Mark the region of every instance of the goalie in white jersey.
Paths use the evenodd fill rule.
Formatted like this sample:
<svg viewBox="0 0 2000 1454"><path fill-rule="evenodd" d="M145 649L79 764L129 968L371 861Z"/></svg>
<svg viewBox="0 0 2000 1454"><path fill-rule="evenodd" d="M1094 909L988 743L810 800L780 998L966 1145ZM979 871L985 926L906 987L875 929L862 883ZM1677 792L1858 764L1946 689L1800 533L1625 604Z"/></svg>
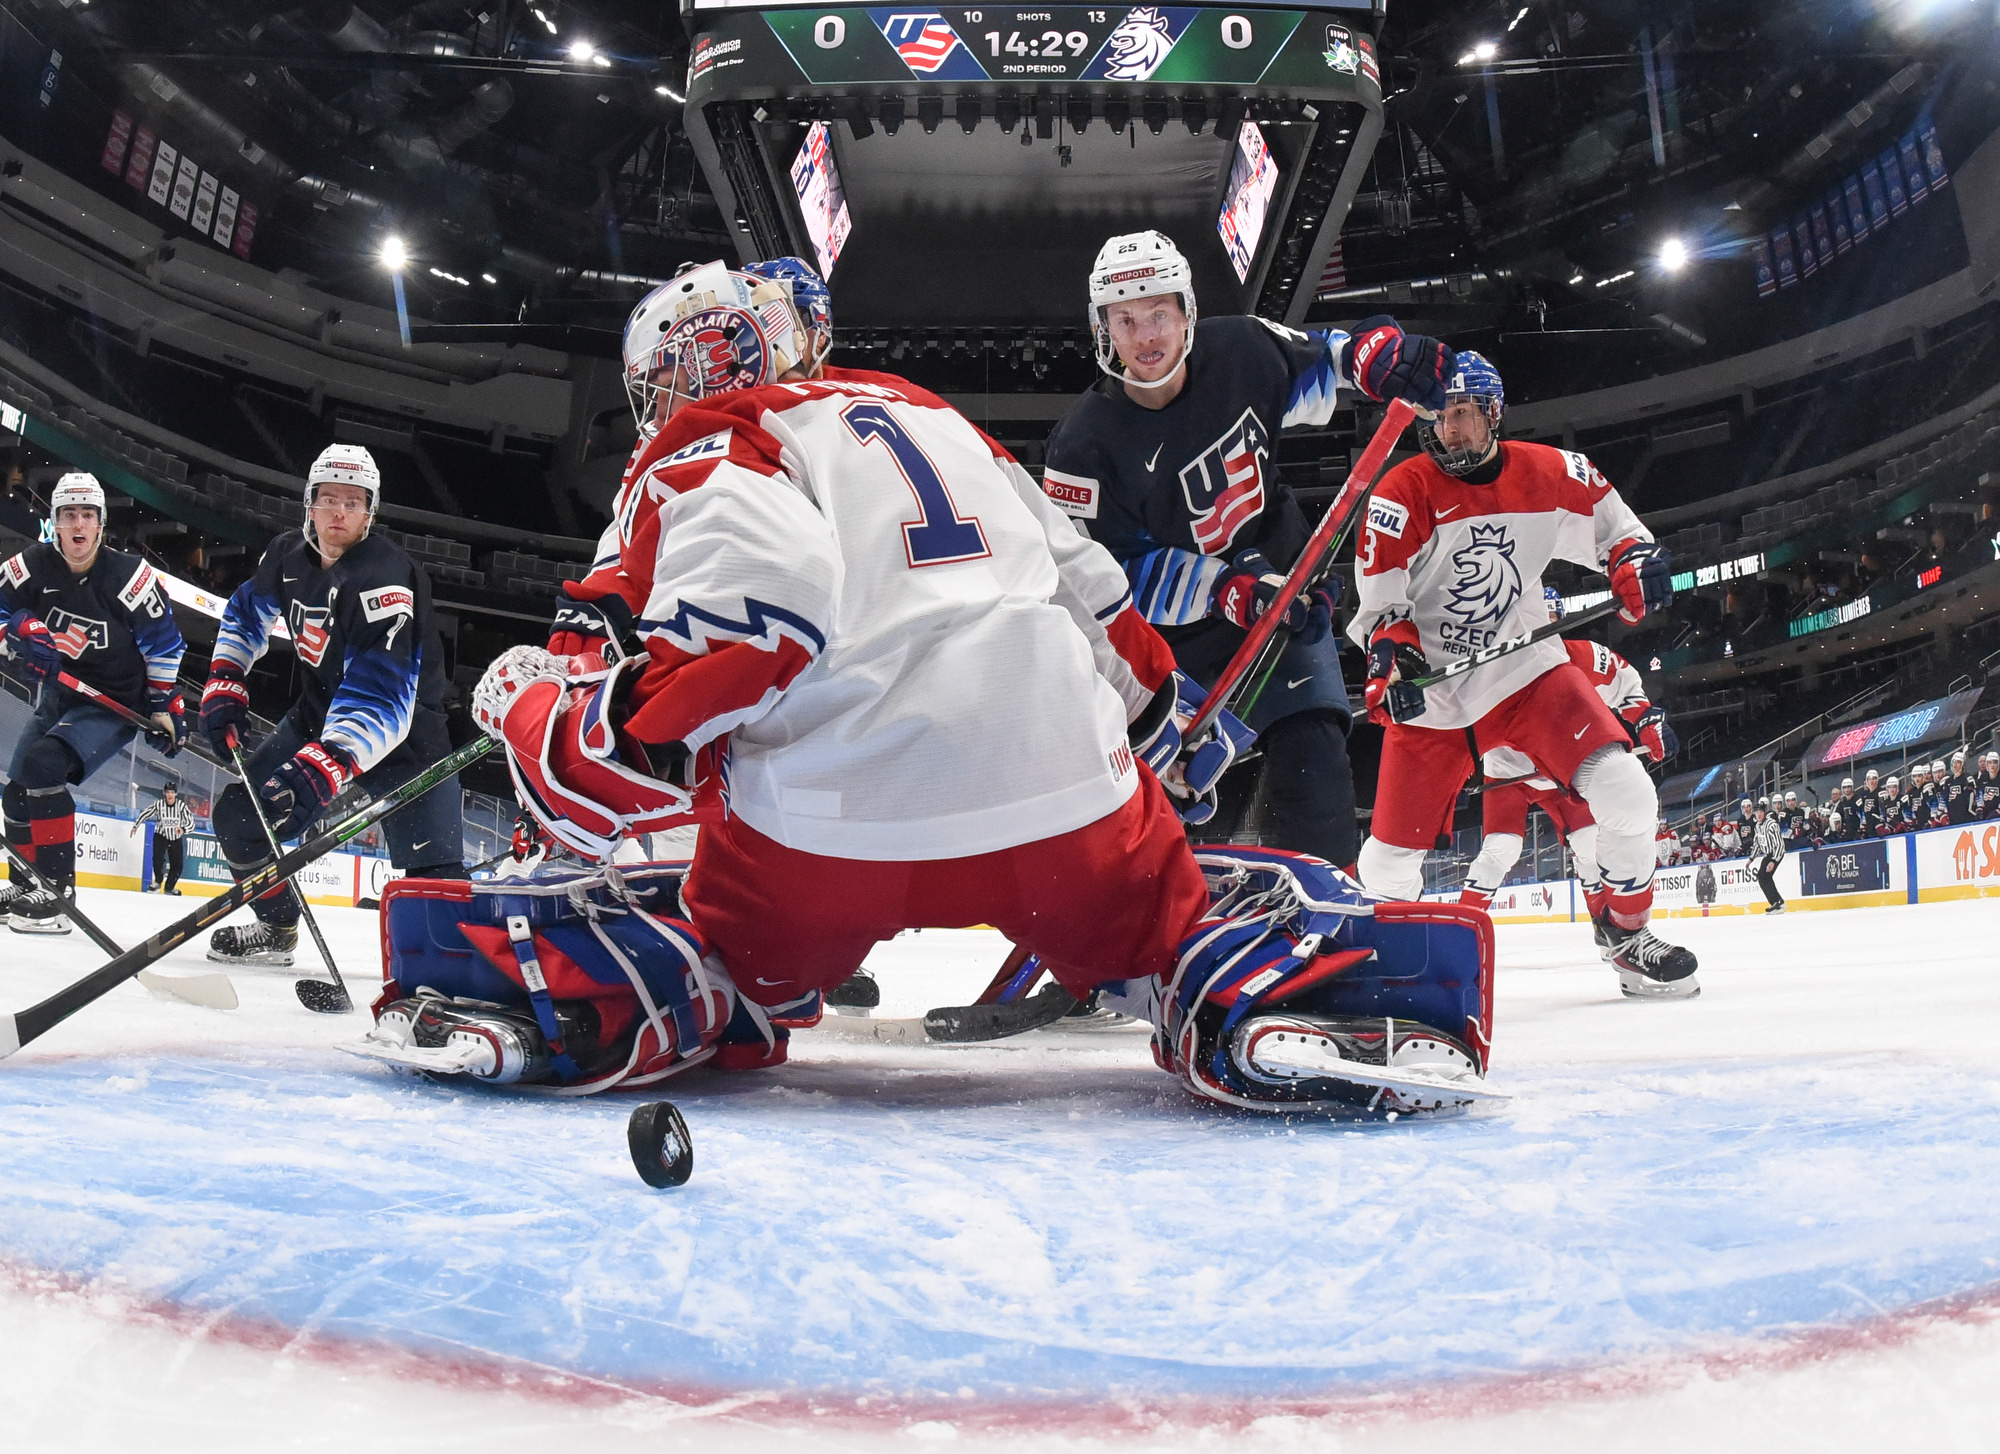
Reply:
<svg viewBox="0 0 2000 1454"><path fill-rule="evenodd" d="M1222 735L1190 748L1178 733L1201 694L1176 675L1164 641L1134 610L1124 572L1057 509L1013 459L934 395L892 376L826 370L786 287L716 263L675 280L642 304L628 332L629 374L655 425L621 492L618 561L592 577L633 611L639 649L622 656L612 621L575 656L517 647L493 664L473 696L480 725L504 742L521 798L552 833L589 858L607 859L622 838L697 820L703 827L681 900L728 998L724 1014L701 992L701 1032L678 1048L695 1058L747 1013L766 1033L766 1065L783 1059L783 1028L816 1019L819 995L848 979L874 944L907 927L990 924L1033 953L1079 998L1110 981L1120 1004L1154 1019L1158 1059L1202 1095L1251 1106L1353 1096L1390 1110L1444 1102L1398 1099L1390 1080L1271 1067L1309 1044L1323 1065L1400 1067L1414 1057L1466 1078L1483 1071L1491 942L1456 907L1384 905L1383 918L1442 934L1364 1022L1296 1024L1335 940L1373 932L1358 891L1314 859L1249 850L1256 863L1218 868L1237 897L1257 874L1272 885L1254 918L1220 912L1155 767L1184 795L1208 791L1248 732L1224 713ZM1288 1000L1284 1035L1251 1013L1268 995Z"/></svg>

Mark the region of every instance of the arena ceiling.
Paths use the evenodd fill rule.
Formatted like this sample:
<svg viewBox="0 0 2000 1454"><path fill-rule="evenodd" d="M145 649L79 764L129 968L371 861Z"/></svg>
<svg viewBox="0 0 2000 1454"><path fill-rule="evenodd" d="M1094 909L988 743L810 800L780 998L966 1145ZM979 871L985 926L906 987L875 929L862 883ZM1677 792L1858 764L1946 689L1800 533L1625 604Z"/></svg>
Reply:
<svg viewBox="0 0 2000 1454"><path fill-rule="evenodd" d="M1735 298L1751 241L1827 185L1828 178L1928 120L1959 155L1995 125L1996 6L1989 0L1707 0L1665 5L1634 0L1390 0L1380 45L1387 124L1342 232L1344 278L1314 318L1392 311L1465 344L1545 337L1520 348L1511 369L1559 373L1607 345L1656 369L1697 351L1747 345ZM380 301L388 292L379 249L390 234L406 241L412 312L437 324L497 326L599 348L621 317L639 280L728 251L728 234L682 124L688 36L678 5L610 0L473 0L274 7L231 0L7 0L0 8L15 43L64 46L65 82L170 100L181 124L231 138L274 190L258 261L302 271L330 289ZM1876 278L1802 305L1837 312L1888 286ZM1921 272L1954 265L1948 249L1898 253L1899 266ZM1668 267L1662 249L1685 248L1686 267Z"/></svg>

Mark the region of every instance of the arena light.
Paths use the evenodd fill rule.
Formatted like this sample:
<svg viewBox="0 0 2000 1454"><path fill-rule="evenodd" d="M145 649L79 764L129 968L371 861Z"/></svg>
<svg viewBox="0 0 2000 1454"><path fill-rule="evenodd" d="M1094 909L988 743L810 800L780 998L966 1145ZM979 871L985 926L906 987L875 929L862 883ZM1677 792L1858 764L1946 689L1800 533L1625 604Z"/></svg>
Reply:
<svg viewBox="0 0 2000 1454"><path fill-rule="evenodd" d="M1491 61L1497 56L1498 46L1494 41L1483 41L1476 44L1458 60L1458 65L1462 67Z"/></svg>
<svg viewBox="0 0 2000 1454"><path fill-rule="evenodd" d="M677 103L685 103L685 97L666 84L655 85L655 94L669 99Z"/></svg>
<svg viewBox="0 0 2000 1454"><path fill-rule="evenodd" d="M1669 273L1678 273L1686 267L1689 261L1689 253L1686 245L1679 237L1670 237L1661 244L1658 254L1658 260L1662 269Z"/></svg>
<svg viewBox="0 0 2000 1454"><path fill-rule="evenodd" d="M383 266L391 273L401 344L406 349L412 345L403 272L409 261L406 245L400 237L392 234L382 244L380 258Z"/></svg>
<svg viewBox="0 0 2000 1454"><path fill-rule="evenodd" d="M383 241L380 251L380 260L383 266L392 273L400 274L407 265L409 260L406 245L399 236L392 235Z"/></svg>
<svg viewBox="0 0 2000 1454"><path fill-rule="evenodd" d="M569 59L575 63L582 64L591 62L596 54L594 46L588 40L577 40L570 45L567 52Z"/></svg>

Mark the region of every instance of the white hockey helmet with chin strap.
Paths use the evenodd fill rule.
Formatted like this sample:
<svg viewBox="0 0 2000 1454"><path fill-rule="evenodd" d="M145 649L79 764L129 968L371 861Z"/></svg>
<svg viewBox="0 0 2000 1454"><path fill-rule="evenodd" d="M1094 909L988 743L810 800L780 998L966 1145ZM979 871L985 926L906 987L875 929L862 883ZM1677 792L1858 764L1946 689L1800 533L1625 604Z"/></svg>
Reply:
<svg viewBox="0 0 2000 1454"><path fill-rule="evenodd" d="M306 511L303 529L305 539L317 549L318 543L313 526L312 510L320 485L339 484L355 486L365 491L368 499L367 527L371 527L379 508L381 489L381 473L372 455L365 447L352 444L332 444L320 453L309 469L304 494Z"/></svg>
<svg viewBox="0 0 2000 1454"><path fill-rule="evenodd" d="M1088 282L1090 323L1098 362L1102 371L1132 387L1157 388L1167 385L1186 363L1194 341L1197 309L1190 264L1171 239L1156 230L1114 236L1105 242L1092 266ZM1165 295L1177 296L1185 315L1185 331L1180 358L1174 369L1155 382L1137 380L1122 368L1110 332L1107 311L1115 303Z"/></svg>
<svg viewBox="0 0 2000 1454"><path fill-rule="evenodd" d="M623 342L626 388L636 419L643 427L661 393L697 400L773 382L812 358L812 337L793 300L792 287L786 282L736 271L719 261L689 269L645 296L628 321Z"/></svg>
<svg viewBox="0 0 2000 1454"><path fill-rule="evenodd" d="M70 471L61 476L49 495L49 519L54 521L62 508L73 506L95 508L100 522L104 519L106 508L106 497L103 487L94 475L81 471Z"/></svg>

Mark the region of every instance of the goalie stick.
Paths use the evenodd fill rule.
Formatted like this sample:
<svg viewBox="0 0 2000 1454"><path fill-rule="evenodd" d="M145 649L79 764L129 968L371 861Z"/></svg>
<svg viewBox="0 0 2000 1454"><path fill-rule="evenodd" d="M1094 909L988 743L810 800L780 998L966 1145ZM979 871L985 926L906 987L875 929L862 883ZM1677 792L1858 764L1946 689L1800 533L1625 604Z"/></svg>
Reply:
<svg viewBox="0 0 2000 1454"><path fill-rule="evenodd" d="M450 754L399 787L359 809L285 855L246 876L234 886L76 982L26 1010L0 1017L0 1058L5 1058L182 945L201 931L435 787L494 749L496 743L483 737ZM301 986L324 982L306 980Z"/></svg>
<svg viewBox="0 0 2000 1454"><path fill-rule="evenodd" d="M835 1016L822 1021L817 1028L834 1038L885 1043L921 1043L942 1044L979 1043L1007 1038L1057 1022L1078 1004L1074 997L1053 983L1024 1001L936 1008L922 1017L884 1019L856 1016Z"/></svg>

